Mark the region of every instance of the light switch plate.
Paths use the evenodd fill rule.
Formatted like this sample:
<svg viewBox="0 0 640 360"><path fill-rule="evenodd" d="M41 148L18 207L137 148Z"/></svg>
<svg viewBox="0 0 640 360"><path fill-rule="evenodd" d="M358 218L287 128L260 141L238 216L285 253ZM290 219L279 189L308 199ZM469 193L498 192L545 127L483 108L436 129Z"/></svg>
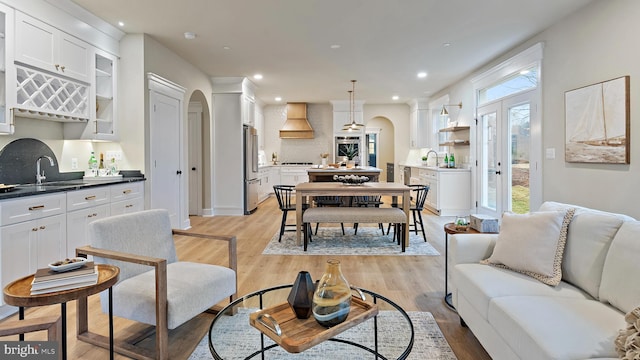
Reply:
<svg viewBox="0 0 640 360"><path fill-rule="evenodd" d="M547 148L546 151L546 159L555 159L555 148Z"/></svg>
<svg viewBox="0 0 640 360"><path fill-rule="evenodd" d="M77 170L78 168L78 159L76 158L72 158L71 161L71 169L73 170Z"/></svg>
<svg viewBox="0 0 640 360"><path fill-rule="evenodd" d="M105 161L106 160L110 161L110 159L115 158L116 161L118 161L122 160L122 152L120 151L107 151L105 155L106 157Z"/></svg>

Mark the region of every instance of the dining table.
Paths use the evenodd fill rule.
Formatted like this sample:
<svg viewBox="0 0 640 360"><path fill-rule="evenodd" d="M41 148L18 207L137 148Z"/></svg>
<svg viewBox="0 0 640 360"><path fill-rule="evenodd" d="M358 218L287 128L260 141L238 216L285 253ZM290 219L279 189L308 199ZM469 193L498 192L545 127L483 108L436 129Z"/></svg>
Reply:
<svg viewBox="0 0 640 360"><path fill-rule="evenodd" d="M399 205L406 215L406 224L409 225L410 207L410 187L401 183L379 182L367 182L359 184L350 184L339 182L306 182L295 185L296 201L296 244L301 246L301 242L303 219L303 204L310 203L311 198L317 196L384 196L401 197L403 201ZM404 231L404 245L409 247L409 231Z"/></svg>

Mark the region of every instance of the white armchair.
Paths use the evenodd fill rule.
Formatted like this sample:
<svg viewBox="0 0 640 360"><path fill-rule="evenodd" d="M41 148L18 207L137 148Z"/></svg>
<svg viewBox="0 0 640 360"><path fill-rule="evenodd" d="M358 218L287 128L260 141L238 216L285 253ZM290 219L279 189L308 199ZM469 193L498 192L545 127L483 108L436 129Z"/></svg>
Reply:
<svg viewBox="0 0 640 360"><path fill-rule="evenodd" d="M76 249L77 256L94 255L94 262L114 265L120 267L120 279L113 289L113 315L155 326L156 340L156 353L134 346L139 341L152 333L148 331L127 341L115 341L115 352L138 359L168 359L168 330L179 326L228 297L232 301L236 294L237 253L235 236L216 236L171 230L169 215L166 210L149 210L140 212L110 217L95 221L89 225L91 245ZM183 235L228 242L229 256L228 267L208 264L178 261L172 235ZM78 338L99 346L108 347L108 339L88 331L86 301L78 303ZM102 312L108 312L108 294L103 292L101 296Z"/></svg>

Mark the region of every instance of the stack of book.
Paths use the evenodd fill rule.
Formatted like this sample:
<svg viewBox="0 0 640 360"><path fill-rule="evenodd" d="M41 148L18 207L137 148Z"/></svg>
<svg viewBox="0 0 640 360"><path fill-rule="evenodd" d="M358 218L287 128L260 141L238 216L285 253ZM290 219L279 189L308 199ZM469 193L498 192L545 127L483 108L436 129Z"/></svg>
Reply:
<svg viewBox="0 0 640 360"><path fill-rule="evenodd" d="M35 274L32 282L31 295L36 295L72 289L93 285L97 284L98 274L93 262L91 260L79 268L62 272L57 272L48 268L38 269Z"/></svg>

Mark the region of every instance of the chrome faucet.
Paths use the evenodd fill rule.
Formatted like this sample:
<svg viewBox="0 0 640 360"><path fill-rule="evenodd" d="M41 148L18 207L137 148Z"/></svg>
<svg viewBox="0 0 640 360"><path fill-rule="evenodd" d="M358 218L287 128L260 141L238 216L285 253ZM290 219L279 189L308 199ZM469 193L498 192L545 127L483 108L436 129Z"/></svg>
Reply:
<svg viewBox="0 0 640 360"><path fill-rule="evenodd" d="M429 150L426 155L426 157L428 162L428 157L430 153L434 153L436 156L436 167L439 167L438 156L437 152L436 152L433 150Z"/></svg>
<svg viewBox="0 0 640 360"><path fill-rule="evenodd" d="M50 161L50 165L53 167L55 164L53 159L49 156L44 155L39 157L36 161L36 183L37 185L41 185L43 180L47 179L46 178L44 174L44 170L41 170L41 159L44 158L48 159Z"/></svg>

